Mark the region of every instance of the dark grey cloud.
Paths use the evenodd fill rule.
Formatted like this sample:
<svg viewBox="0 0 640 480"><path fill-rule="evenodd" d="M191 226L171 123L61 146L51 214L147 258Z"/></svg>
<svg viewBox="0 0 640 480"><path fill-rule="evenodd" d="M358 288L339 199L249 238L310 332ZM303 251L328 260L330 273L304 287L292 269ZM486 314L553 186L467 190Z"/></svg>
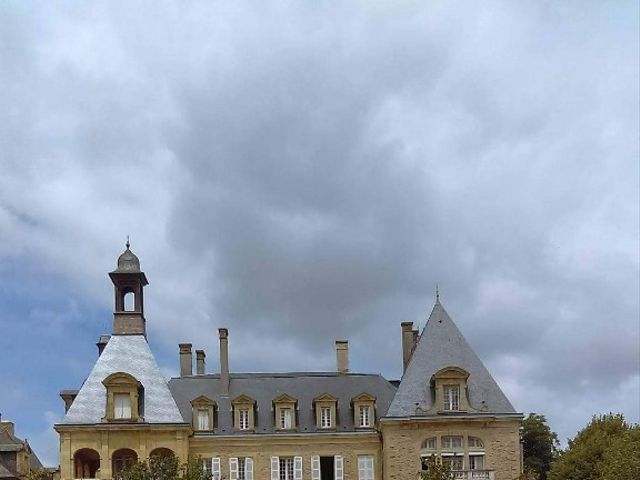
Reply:
<svg viewBox="0 0 640 480"><path fill-rule="evenodd" d="M58 274L107 311L111 299L105 272L112 268L122 238L129 232L151 282L146 299L149 325L162 362L171 370L177 341L191 340L215 358L216 327L231 328L231 365L242 370L333 368L332 341L349 337L354 369L400 375L399 322L408 319L425 324L439 282L444 304L520 410L546 412L563 437L570 435L597 410L621 410L638 420L638 95L638 11L632 1L605 5L496 3L452 4L448 2L364 3L154 3L153 8L112 3L34 10L15 5L3 8L0 51L6 68L1 70L0 258ZM577 407L566 416L566 399Z"/></svg>

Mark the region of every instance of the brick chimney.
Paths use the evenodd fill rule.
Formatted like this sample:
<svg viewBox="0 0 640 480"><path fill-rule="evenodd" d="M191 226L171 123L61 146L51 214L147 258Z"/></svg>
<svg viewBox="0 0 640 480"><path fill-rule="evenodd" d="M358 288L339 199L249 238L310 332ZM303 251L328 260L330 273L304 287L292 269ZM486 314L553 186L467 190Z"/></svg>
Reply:
<svg viewBox="0 0 640 480"><path fill-rule="evenodd" d="M204 350L196 350L196 371L197 375L204 375L205 373L205 361L206 355Z"/></svg>
<svg viewBox="0 0 640 480"><path fill-rule="evenodd" d="M229 391L229 387L230 377L229 370L228 347L228 329L224 328L219 328L220 356L220 377L222 385L223 393L228 395Z"/></svg>
<svg viewBox="0 0 640 480"><path fill-rule="evenodd" d="M335 344L337 363L337 369L338 373L344 374L349 372L349 363L348 344L348 340L336 340Z"/></svg>
<svg viewBox="0 0 640 480"><path fill-rule="evenodd" d="M14 423L10 421L2 421L0 416L0 430L2 430L8 433L12 436L15 436L15 430Z"/></svg>
<svg viewBox="0 0 640 480"><path fill-rule="evenodd" d="M106 346L110 338L110 335L101 335L96 345L98 349L98 356L100 357Z"/></svg>
<svg viewBox="0 0 640 480"><path fill-rule="evenodd" d="M401 322L402 338L403 367L403 373L405 372L410 360L411 356L416 345L418 340L418 331L413 329L413 322Z"/></svg>
<svg viewBox="0 0 640 480"><path fill-rule="evenodd" d="M66 414L73 403L78 393L78 390L62 390L59 394L63 401L64 401L65 407L65 412Z"/></svg>
<svg viewBox="0 0 640 480"><path fill-rule="evenodd" d="M192 343L179 343L180 361L180 377L190 376L193 374Z"/></svg>

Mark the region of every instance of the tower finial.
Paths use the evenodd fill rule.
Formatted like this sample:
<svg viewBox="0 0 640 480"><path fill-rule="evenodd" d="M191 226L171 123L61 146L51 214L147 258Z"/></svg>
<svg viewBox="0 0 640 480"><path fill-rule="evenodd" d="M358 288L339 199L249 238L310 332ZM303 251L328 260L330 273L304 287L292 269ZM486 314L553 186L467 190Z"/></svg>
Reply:
<svg viewBox="0 0 640 480"><path fill-rule="evenodd" d="M436 284L436 303L440 303L439 290L439 286L437 282Z"/></svg>
<svg viewBox="0 0 640 480"><path fill-rule="evenodd" d="M126 244L125 244L127 249L131 248L130 247L130 242L129 235L127 235L127 237Z"/></svg>

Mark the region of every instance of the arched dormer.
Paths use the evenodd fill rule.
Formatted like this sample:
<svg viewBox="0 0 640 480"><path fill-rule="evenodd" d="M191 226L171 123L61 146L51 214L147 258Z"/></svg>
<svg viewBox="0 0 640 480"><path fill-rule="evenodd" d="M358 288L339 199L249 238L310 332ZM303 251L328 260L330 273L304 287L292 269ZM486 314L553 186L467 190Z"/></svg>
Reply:
<svg viewBox="0 0 640 480"><path fill-rule="evenodd" d="M102 382L106 389L106 411L102 421L111 422L135 422L141 420L144 414L144 387L136 378L129 374L124 372L116 372L105 378Z"/></svg>
<svg viewBox="0 0 640 480"><path fill-rule="evenodd" d="M467 381L470 373L460 367L452 365L442 368L432 376L431 383L434 390L435 403L433 409L438 413L461 412L476 411L470 405L468 397Z"/></svg>

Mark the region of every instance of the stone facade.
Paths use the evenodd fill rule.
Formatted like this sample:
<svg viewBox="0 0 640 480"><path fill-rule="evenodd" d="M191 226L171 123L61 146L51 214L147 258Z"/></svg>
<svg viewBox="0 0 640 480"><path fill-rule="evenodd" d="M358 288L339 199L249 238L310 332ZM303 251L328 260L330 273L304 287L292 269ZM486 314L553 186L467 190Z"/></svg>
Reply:
<svg viewBox="0 0 640 480"><path fill-rule="evenodd" d="M100 336L98 361L79 391L66 390L61 393L67 412L62 422L55 427L60 436L60 479L67 480L82 478L111 478L132 462L171 452L182 461L199 457L211 472L221 474L213 480L414 480L428 456L452 463L459 479L515 480L520 474L522 464L519 433L521 415L516 412L438 301L422 334L413 328L412 322L402 322L402 333L404 373L401 382L390 382L379 375L349 373L347 341L336 341L337 371L265 374L233 374L228 368L229 331L220 328L220 373L205 373L204 352L199 351L195 376L190 343L179 344L180 377L164 380L147 343L142 297L143 288L148 283L137 258L128 248L119 259L117 270L110 273L115 289L114 329L111 336ZM134 294L131 311L126 310L125 296ZM239 459L248 458L245 470L238 467ZM295 470L288 470L295 459Z"/></svg>

